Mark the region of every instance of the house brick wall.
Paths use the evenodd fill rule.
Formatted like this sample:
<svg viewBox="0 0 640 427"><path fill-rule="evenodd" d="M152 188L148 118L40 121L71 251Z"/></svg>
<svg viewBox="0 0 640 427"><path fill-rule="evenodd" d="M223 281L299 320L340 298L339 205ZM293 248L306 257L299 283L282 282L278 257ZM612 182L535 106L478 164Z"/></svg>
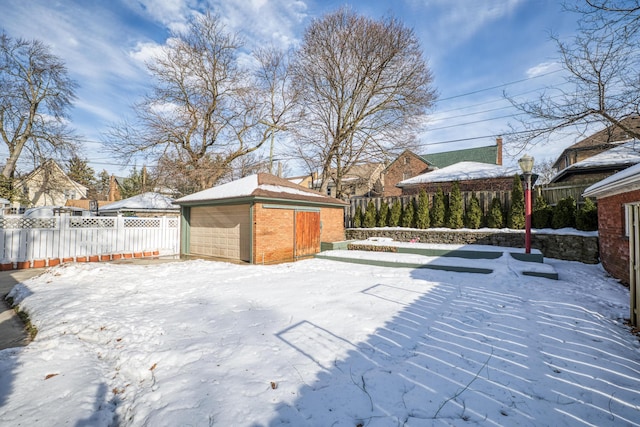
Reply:
<svg viewBox="0 0 640 427"><path fill-rule="evenodd" d="M383 197L399 196L402 194L402 190L395 185L404 180L421 174L427 172L428 168L428 164L417 157L407 152L405 152L398 157L386 170L384 176L384 186Z"/></svg>
<svg viewBox="0 0 640 427"><path fill-rule="evenodd" d="M512 191L514 178L512 177L503 177L501 178L496 178L458 181L462 192L469 191ZM433 183L426 183L402 188L402 195L412 195L419 194L420 190L424 188L427 193L436 193L439 187L446 194L450 192L454 182L435 182Z"/></svg>
<svg viewBox="0 0 640 427"><path fill-rule="evenodd" d="M603 266L610 274L620 280L625 284L629 284L629 241L627 236L625 236L625 204L640 201L640 190L637 190L608 197L598 198L598 224L600 255Z"/></svg>
<svg viewBox="0 0 640 427"><path fill-rule="evenodd" d="M253 263L260 264L269 264L294 260L294 209L282 209L264 208L263 203L256 203L253 212ZM345 235L344 228L344 208L340 207L335 208L323 207L320 211L320 220L322 225L321 242L332 242L344 240Z"/></svg>

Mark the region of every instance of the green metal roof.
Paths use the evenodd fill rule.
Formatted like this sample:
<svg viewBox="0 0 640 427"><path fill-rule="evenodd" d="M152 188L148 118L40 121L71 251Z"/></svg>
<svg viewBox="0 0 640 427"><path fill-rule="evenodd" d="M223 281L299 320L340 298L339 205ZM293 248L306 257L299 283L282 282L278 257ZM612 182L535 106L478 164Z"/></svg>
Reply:
<svg viewBox="0 0 640 427"><path fill-rule="evenodd" d="M497 164L497 155L498 145L493 145L491 146L487 146L437 153L421 155L421 157L430 164L438 168L443 168L462 161L469 161L492 164Z"/></svg>

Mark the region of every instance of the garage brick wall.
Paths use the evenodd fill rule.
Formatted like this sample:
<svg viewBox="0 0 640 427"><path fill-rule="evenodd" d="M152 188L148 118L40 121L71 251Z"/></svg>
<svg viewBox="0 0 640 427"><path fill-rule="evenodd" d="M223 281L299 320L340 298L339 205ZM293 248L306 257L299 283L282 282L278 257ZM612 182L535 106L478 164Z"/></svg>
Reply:
<svg viewBox="0 0 640 427"><path fill-rule="evenodd" d="M253 245L254 251L254 263L259 264L263 263L268 264L278 262L284 262L293 260L294 244L294 210L286 209L265 209L261 203L257 203L254 207L254 240Z"/></svg>
<svg viewBox="0 0 640 427"><path fill-rule="evenodd" d="M344 217L344 208L328 208L326 207L321 209L321 224L322 222L321 239L322 242L335 242L345 240Z"/></svg>
<svg viewBox="0 0 640 427"><path fill-rule="evenodd" d="M262 203L257 203L254 207L254 216L253 220L254 234L253 248L254 256L253 263L264 264L293 261L294 257L294 209L265 209ZM344 222L344 209L323 207L320 211L320 219L322 224L321 237L321 242L330 242L341 241L345 239Z"/></svg>
<svg viewBox="0 0 640 427"><path fill-rule="evenodd" d="M628 238L625 234L625 208L624 204L640 201L640 190L637 190L608 197L598 198L598 227L600 251L600 255L603 266L610 274L628 285L629 282L629 243Z"/></svg>

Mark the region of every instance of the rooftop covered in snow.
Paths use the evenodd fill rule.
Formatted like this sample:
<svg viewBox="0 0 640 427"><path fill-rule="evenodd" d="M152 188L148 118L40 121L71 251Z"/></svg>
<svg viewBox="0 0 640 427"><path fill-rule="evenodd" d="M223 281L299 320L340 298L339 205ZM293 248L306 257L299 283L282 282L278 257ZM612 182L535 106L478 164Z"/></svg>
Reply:
<svg viewBox="0 0 640 427"><path fill-rule="evenodd" d="M179 206L173 204L173 199L158 193L148 192L108 204L99 208L99 213L104 214L121 212L125 211L130 212L153 212L158 213L179 212Z"/></svg>
<svg viewBox="0 0 640 427"><path fill-rule="evenodd" d="M511 177L520 172L516 167L510 167L477 162L464 161L446 167L422 174L417 176L400 182L396 186L403 187L428 183L460 181L496 178Z"/></svg>
<svg viewBox="0 0 640 427"><path fill-rule="evenodd" d="M341 205L347 204L339 199L326 196L318 192L293 183L289 180L266 173L259 173L217 186L178 199L174 202L181 205L203 204L209 202L222 202L237 199L247 200L254 199L267 199L300 200L318 204Z"/></svg>
<svg viewBox="0 0 640 427"><path fill-rule="evenodd" d="M575 163L560 171L550 182L562 181L565 176L585 171L592 171L614 169L623 169L636 164L640 163L640 141L636 139L631 139L616 147Z"/></svg>

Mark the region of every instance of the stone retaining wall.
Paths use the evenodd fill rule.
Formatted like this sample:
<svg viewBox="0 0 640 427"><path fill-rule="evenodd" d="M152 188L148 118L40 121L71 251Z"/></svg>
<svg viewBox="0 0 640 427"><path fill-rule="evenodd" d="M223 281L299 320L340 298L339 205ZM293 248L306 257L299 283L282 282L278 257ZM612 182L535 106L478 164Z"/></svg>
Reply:
<svg viewBox="0 0 640 427"><path fill-rule="evenodd" d="M377 228L373 229L357 228L346 230L346 239L351 240L364 240L370 237L388 237L396 241L407 242L418 238L421 243L456 244L478 244L498 246L524 248L524 231L515 231L508 232L500 231L436 230L425 229L427 230L395 228ZM532 232L532 248L539 249L545 257L594 264L599 263L598 236L590 236L567 234L547 234Z"/></svg>

